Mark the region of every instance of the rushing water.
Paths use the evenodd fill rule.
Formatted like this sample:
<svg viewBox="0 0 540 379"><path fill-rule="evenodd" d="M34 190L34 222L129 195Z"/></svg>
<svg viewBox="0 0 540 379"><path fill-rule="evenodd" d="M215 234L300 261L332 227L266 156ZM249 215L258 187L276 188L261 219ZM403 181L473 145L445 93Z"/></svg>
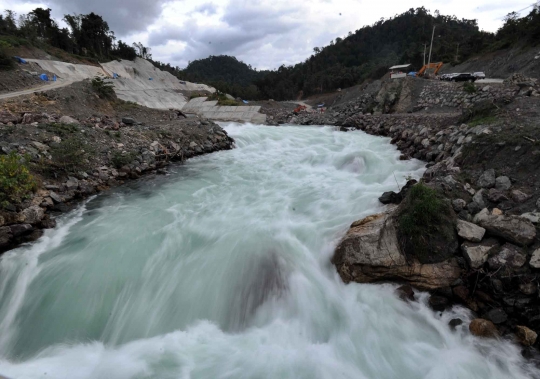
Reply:
<svg viewBox="0 0 540 379"><path fill-rule="evenodd" d="M456 315L467 321L470 316L461 308L440 315L425 307L426 295L419 294L420 302L408 304L396 298L393 285L343 284L329 261L335 245L352 221L381 209L376 197L403 184L406 176L419 177L423 171L421 161L398 161L399 154L387 139L369 136L360 132L341 133L327 127L276 127L227 125L227 129L237 142L236 149L190 160L186 165L172 167L172 175L137 182L96 198L60 220L57 229L48 231L38 242L4 254L0 263L0 373L14 379L35 378L236 378L474 379L523 378L534 377L519 355L519 349L508 342L475 339L467 333L467 323L452 332L446 324Z"/></svg>

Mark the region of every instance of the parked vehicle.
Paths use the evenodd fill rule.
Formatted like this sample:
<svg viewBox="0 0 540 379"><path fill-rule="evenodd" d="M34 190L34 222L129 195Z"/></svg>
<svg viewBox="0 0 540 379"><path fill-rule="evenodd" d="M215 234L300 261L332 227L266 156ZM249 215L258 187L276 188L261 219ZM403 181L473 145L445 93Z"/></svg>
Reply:
<svg viewBox="0 0 540 379"><path fill-rule="evenodd" d="M485 79L486 76L484 72L474 72L472 75L477 79Z"/></svg>
<svg viewBox="0 0 540 379"><path fill-rule="evenodd" d="M477 79L470 73L462 73L458 74L449 79L450 81L457 82L462 82L464 81L473 82Z"/></svg>
<svg viewBox="0 0 540 379"><path fill-rule="evenodd" d="M460 74L456 73L451 73L449 74L445 74L441 75L440 80L450 81L452 78Z"/></svg>

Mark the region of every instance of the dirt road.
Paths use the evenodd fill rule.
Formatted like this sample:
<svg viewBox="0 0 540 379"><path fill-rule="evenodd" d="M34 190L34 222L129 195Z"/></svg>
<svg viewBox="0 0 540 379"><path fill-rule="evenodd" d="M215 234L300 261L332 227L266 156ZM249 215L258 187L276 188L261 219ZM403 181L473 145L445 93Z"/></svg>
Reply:
<svg viewBox="0 0 540 379"><path fill-rule="evenodd" d="M72 84L72 81L58 81L54 82L48 82L48 84L24 90L13 92L2 94L0 94L0 99L5 99L33 93L48 90L59 88Z"/></svg>

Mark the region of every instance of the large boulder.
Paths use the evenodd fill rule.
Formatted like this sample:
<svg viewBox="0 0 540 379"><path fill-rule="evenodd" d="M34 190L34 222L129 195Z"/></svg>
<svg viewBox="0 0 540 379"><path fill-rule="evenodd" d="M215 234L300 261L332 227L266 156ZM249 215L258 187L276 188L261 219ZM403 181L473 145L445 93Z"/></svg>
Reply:
<svg viewBox="0 0 540 379"><path fill-rule="evenodd" d="M480 177L477 182L478 187L485 188L490 188L494 187L496 183L495 171L494 169L490 169L485 171L484 171Z"/></svg>
<svg viewBox="0 0 540 379"><path fill-rule="evenodd" d="M390 280L400 280L405 281L416 287L423 289L434 289L448 286L460 277L460 270L457 262L453 259L431 264L423 264L414 258L407 259L400 249L397 233L396 222L396 206L386 212L370 216L352 224L350 229L336 248L332 261L341 277L346 282L353 281L363 283Z"/></svg>
<svg viewBox="0 0 540 379"><path fill-rule="evenodd" d="M464 239L468 241L475 242L480 242L484 236L485 232L485 229L474 224L469 222L458 219L456 227L458 235Z"/></svg>
<svg viewBox="0 0 540 379"><path fill-rule="evenodd" d="M498 337L499 333L495 325L491 321L479 318L471 321L469 325L469 329L471 333L476 336L483 337Z"/></svg>
<svg viewBox="0 0 540 379"><path fill-rule="evenodd" d="M469 242L464 242L461 247L462 252L465 259L471 268L475 269L481 267L487 260L489 255L494 252L499 248L499 243L494 238L489 238L479 243Z"/></svg>
<svg viewBox="0 0 540 379"><path fill-rule="evenodd" d="M495 188L499 190L506 190L510 189L512 185L510 179L506 176L500 176L496 178L495 183Z"/></svg>
<svg viewBox="0 0 540 379"><path fill-rule="evenodd" d="M522 267L526 262L527 258L520 248L516 246L509 243L505 243L500 250L488 258L488 262L489 266L492 270L495 270L505 266L511 269L516 269Z"/></svg>
<svg viewBox="0 0 540 379"><path fill-rule="evenodd" d="M497 215L489 214L488 209L484 209L474 217L473 222L486 229L487 233L494 236L500 237L508 241L521 246L527 246L533 243L536 236L536 228L530 221L518 216L504 215Z"/></svg>
<svg viewBox="0 0 540 379"><path fill-rule="evenodd" d="M24 215L24 221L29 224L36 224L40 222L44 217L45 214L44 209L36 205L24 209L22 212L23 217Z"/></svg>
<svg viewBox="0 0 540 379"><path fill-rule="evenodd" d="M516 335L518 340L522 345L527 346L533 346L536 341L537 337L537 333L530 329L525 326L518 326L520 325L516 326Z"/></svg>
<svg viewBox="0 0 540 379"><path fill-rule="evenodd" d="M79 121L69 116L65 115L66 116L63 116L59 119L59 123L64 124L74 124L79 125L80 123Z"/></svg>

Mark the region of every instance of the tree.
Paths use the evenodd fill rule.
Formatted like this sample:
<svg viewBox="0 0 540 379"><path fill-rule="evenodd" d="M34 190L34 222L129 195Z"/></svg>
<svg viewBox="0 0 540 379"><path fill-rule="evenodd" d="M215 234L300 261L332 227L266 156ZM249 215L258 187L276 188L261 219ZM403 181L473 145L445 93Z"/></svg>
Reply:
<svg viewBox="0 0 540 379"><path fill-rule="evenodd" d="M152 59L152 55L150 54L150 50L152 50L148 47L146 47L140 42L136 43L132 43L134 48L137 52L137 56L144 59Z"/></svg>

